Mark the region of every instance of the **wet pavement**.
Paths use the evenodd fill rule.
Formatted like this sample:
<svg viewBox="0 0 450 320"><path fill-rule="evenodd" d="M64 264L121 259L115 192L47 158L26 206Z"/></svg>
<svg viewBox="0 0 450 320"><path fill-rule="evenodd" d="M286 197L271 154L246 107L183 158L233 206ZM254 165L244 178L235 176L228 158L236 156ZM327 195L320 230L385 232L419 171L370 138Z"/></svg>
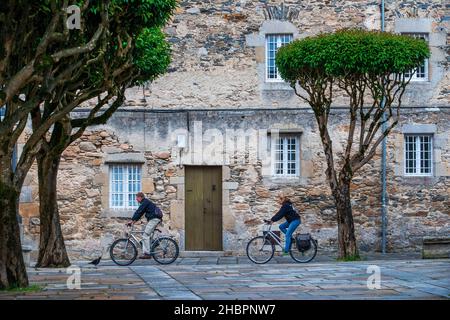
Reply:
<svg viewBox="0 0 450 320"><path fill-rule="evenodd" d="M98 268L83 262L74 263L71 269L28 269L30 283L42 286L43 291L22 293L12 292L0 292L0 299L176 299L189 300L212 299L230 300L241 299L266 299L270 300L287 299L450 299L450 259L436 260L407 259L403 257L384 257L384 259L373 257L368 261L350 262L323 261L324 257L307 264L295 264L287 257L277 257L271 263L264 265L251 264L245 257L189 258L179 259L176 264L165 266L156 264L152 261L137 261L129 267L117 267L110 261L102 261ZM380 288L371 290L368 285L374 284L374 271L380 270ZM80 289L69 289L67 285L76 287L75 274L80 271Z"/></svg>

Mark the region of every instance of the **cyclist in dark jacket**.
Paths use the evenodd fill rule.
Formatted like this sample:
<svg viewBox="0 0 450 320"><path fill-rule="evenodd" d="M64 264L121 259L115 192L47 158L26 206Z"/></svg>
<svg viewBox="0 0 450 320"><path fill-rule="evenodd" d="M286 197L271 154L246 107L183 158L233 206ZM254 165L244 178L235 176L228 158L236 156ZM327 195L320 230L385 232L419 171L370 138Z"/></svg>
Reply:
<svg viewBox="0 0 450 320"><path fill-rule="evenodd" d="M285 235L286 240L284 252L286 255L289 251L291 244L292 235L296 229L300 224L300 217L294 208L292 203L288 197L282 194L278 195L278 202L282 205L280 210L271 218L271 222L276 222L284 218L287 220L278 227Z"/></svg>
<svg viewBox="0 0 450 320"><path fill-rule="evenodd" d="M137 202L138 201L140 200L138 209L135 212L131 220L136 222L141 219L142 215L144 215L144 213L147 220L147 221L152 220L150 219L156 218L155 212L156 208L156 205L151 201L147 198L143 197L143 199L141 194L140 197L136 197Z"/></svg>
<svg viewBox="0 0 450 320"><path fill-rule="evenodd" d="M138 209L135 212L130 223L128 224L133 224L137 222L144 214L147 220L147 224L144 231L142 238L143 238L143 255L138 258L143 259L151 259L150 250L150 240L156 227L162 220L157 216L155 212L157 208L155 204L145 197L144 193L138 192L136 195L136 201L140 204Z"/></svg>

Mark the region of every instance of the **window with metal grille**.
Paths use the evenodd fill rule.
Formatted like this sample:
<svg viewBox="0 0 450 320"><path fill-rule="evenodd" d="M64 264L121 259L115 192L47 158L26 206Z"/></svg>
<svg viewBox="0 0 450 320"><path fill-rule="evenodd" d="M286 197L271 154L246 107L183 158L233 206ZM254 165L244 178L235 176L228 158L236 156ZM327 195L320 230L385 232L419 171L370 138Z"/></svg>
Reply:
<svg viewBox="0 0 450 320"><path fill-rule="evenodd" d="M275 63L275 59L277 50L282 46L289 43L293 40L293 34L267 34L266 37L266 80L271 81L283 81L279 74Z"/></svg>
<svg viewBox="0 0 450 320"><path fill-rule="evenodd" d="M135 209L139 206L135 199L135 194L141 190L142 181L141 176L141 166L132 164L115 164L110 166L110 209Z"/></svg>
<svg viewBox="0 0 450 320"><path fill-rule="evenodd" d="M405 135L405 174L415 176L432 176L432 135Z"/></svg>
<svg viewBox="0 0 450 320"><path fill-rule="evenodd" d="M411 81L427 81L429 78L429 74L428 67L429 63L428 59L425 59L422 64L415 69L416 70L411 70L405 73L405 75L408 79L412 74ZM427 42L428 44L428 33L402 33L405 35L410 36L417 39L421 39Z"/></svg>
<svg viewBox="0 0 450 320"><path fill-rule="evenodd" d="M299 176L299 137L292 135L280 135L279 137L273 138L272 143L273 175L276 176L292 177Z"/></svg>

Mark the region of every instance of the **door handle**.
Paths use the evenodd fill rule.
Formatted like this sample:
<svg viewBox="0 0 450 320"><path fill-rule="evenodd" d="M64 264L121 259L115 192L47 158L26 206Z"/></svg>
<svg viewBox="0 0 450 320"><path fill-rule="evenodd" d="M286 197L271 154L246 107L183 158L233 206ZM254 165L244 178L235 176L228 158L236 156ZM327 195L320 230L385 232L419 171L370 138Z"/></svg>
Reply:
<svg viewBox="0 0 450 320"><path fill-rule="evenodd" d="M212 191L216 191L216 185L212 185Z"/></svg>

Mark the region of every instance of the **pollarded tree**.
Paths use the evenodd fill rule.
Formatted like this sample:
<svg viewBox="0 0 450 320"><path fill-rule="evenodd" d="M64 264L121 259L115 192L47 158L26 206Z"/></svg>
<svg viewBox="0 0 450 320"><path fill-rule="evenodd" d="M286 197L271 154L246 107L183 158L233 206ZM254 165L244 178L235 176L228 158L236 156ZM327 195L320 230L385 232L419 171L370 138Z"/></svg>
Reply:
<svg viewBox="0 0 450 320"><path fill-rule="evenodd" d="M11 0L0 2L0 106L5 108L5 117L0 122L0 289L18 286L22 287L27 285L28 281L22 254L17 217L19 196L23 182L39 148L41 138L53 124L60 120L69 112L73 106L59 107L52 114L48 114L38 129L31 134L23 146L22 152L15 166L13 162L14 148L19 138L23 133L32 111L40 106L43 101L51 96L57 86L71 78L75 71L87 62L87 54L91 57L102 54L98 48L110 22L107 12L108 3L103 2L92 28L84 31L82 37L69 32L66 26L68 1L39 1ZM78 90L76 98L80 100L90 94L90 88ZM71 59L76 59L77 63L66 63ZM83 12L87 9L83 7Z"/></svg>
<svg viewBox="0 0 450 320"><path fill-rule="evenodd" d="M429 55L429 49L424 41L405 36L382 32L358 30L342 30L329 34L324 34L295 41L279 49L276 56L276 64L283 79L289 83L299 97L310 105L316 118L327 164L326 177L331 189L337 211L339 258L358 258L359 254L355 236L350 193L350 184L356 172L373 158L379 145L397 123L402 102L402 97L411 78L405 76L405 72L419 66ZM349 126L347 139L342 157L337 160L333 150L332 140L329 133L328 121L334 100L337 93L346 95L348 103Z"/></svg>
<svg viewBox="0 0 450 320"><path fill-rule="evenodd" d="M125 96L125 90L131 86L154 80L158 76L165 72L170 62L170 48L160 28L156 27L152 29L145 28L140 34L136 35L136 41L128 44L133 47L124 55L122 50L113 44L107 51L113 51L105 55L106 59L95 67L87 70L86 79L89 79L88 74L98 75L102 78L108 78L108 89L96 98L96 102L85 117L74 117L69 114L61 121L57 122L53 127L49 136L42 138L41 150L37 155L40 208L40 243L37 267L67 267L70 263L66 250L60 223L57 199L57 182L58 170L62 154L67 147L82 135L89 126L104 124L123 103ZM67 91L55 101L64 101L64 103L71 103L73 99L73 92ZM38 124L41 115L37 113L34 118ZM57 107L50 102L46 105L49 109ZM100 81L95 77L90 77L94 81ZM122 60L120 56L127 56Z"/></svg>
<svg viewBox="0 0 450 320"><path fill-rule="evenodd" d="M164 24L167 20L176 4L176 0L107 0L85 1L47 0L41 1L9 0L0 2L0 106L5 106L5 117L0 122L0 289L17 286L22 287L27 285L28 281L21 251L18 222L16 218L20 191L26 175L45 141L43 139L55 125L56 130L63 123L67 124L67 118L71 111L85 101L92 98L112 93L120 98L120 87L117 83L132 84L135 75L131 70L139 65L133 60L129 60L131 50L135 47L134 43L144 29ZM69 30L66 24L69 16L66 9L71 4L80 4L81 30ZM22 134L30 117L32 118L33 130L25 142L20 156L14 169L13 161L14 147ZM91 73L97 66L101 71L108 70L104 75ZM116 51L111 51L111 40L115 41ZM114 55L119 54L114 60L106 56L110 53ZM114 61L114 66L108 65L107 61Z"/></svg>

